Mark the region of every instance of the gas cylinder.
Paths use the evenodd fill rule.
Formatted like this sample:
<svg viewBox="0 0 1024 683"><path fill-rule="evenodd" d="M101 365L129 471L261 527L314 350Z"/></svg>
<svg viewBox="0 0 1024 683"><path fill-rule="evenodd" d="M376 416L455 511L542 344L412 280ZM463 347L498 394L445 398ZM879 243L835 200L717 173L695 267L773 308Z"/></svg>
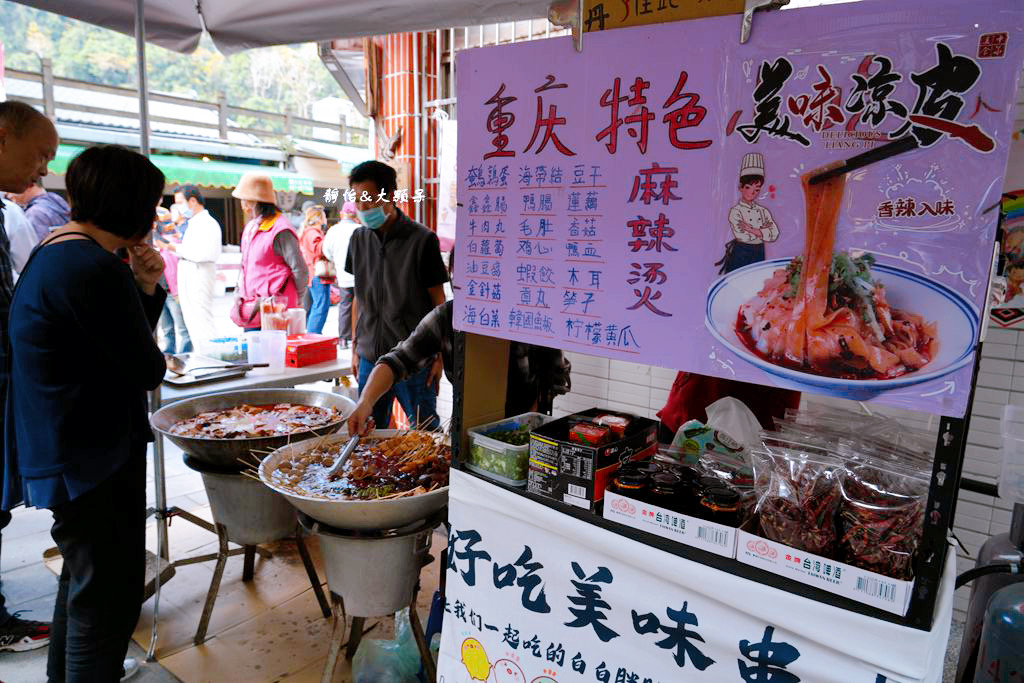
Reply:
<svg viewBox="0 0 1024 683"><path fill-rule="evenodd" d="M1024 582L1024 574L996 573L978 577L972 583L972 589L958 663L956 682L961 683L971 683L978 661L979 645L985 620L986 609L994 594L1001 589ZM1024 556L1024 504L1017 503L1014 507L1010 532L990 537L979 551L976 563L977 567L1002 564L1019 564Z"/></svg>
<svg viewBox="0 0 1024 683"><path fill-rule="evenodd" d="M1000 589L993 594L986 611L974 681L982 683L1015 683L1024 680L1024 581Z"/></svg>

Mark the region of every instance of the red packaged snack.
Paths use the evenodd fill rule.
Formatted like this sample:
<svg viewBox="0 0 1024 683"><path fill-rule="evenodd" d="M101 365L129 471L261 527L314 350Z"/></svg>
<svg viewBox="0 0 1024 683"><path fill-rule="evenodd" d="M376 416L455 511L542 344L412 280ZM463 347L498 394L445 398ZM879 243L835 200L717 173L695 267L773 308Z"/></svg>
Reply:
<svg viewBox="0 0 1024 683"><path fill-rule="evenodd" d="M569 431L569 441L575 443L590 447L597 447L605 444L611 441L611 429L606 426L598 425L587 422L577 422Z"/></svg>
<svg viewBox="0 0 1024 683"><path fill-rule="evenodd" d="M616 439L621 439L625 437L625 431L631 423L631 419L625 416L610 414L603 414L596 417L594 421L595 424L609 427Z"/></svg>

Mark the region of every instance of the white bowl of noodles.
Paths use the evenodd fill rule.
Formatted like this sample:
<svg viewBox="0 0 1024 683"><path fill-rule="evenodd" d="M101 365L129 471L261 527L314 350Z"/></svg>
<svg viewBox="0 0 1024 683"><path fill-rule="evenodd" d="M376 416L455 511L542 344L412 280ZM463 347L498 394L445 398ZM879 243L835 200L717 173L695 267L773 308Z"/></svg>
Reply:
<svg viewBox="0 0 1024 683"><path fill-rule="evenodd" d="M754 264L738 269L719 278L709 288L706 309L706 326L714 337L746 362L773 376L777 385L787 388L817 392L848 399L865 400L891 390L904 388L938 379L965 366L971 361L980 330L980 318L973 305L957 292L924 276L877 262L872 267L872 275L884 285L889 303L894 307L919 313L937 326L938 351L928 363L917 370L892 378L868 379L848 379L832 377L777 364L750 350L736 331L739 308L757 294L776 270L787 266L791 258L781 258Z"/></svg>

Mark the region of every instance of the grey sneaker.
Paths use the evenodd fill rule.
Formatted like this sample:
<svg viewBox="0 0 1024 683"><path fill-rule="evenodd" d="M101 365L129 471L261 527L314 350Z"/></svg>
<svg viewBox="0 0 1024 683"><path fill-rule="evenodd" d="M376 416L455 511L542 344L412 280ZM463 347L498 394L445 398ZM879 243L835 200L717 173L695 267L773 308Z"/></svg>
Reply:
<svg viewBox="0 0 1024 683"><path fill-rule="evenodd" d="M126 681L134 675L140 670L141 666L135 658L131 657L126 657L123 663L121 681Z"/></svg>

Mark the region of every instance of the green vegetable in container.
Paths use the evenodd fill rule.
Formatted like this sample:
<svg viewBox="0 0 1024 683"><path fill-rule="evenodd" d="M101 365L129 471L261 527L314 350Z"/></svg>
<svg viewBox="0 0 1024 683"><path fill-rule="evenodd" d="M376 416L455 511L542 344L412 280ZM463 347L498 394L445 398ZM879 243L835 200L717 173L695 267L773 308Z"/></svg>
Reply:
<svg viewBox="0 0 1024 683"><path fill-rule="evenodd" d="M509 454L498 452L484 446L474 444L471 449L471 456L470 463L479 468L508 479L518 481L527 479L529 453L525 450L521 453Z"/></svg>
<svg viewBox="0 0 1024 683"><path fill-rule="evenodd" d="M528 445L530 436L531 430L527 424L518 428L500 430L488 433L486 436L493 439L516 446Z"/></svg>

